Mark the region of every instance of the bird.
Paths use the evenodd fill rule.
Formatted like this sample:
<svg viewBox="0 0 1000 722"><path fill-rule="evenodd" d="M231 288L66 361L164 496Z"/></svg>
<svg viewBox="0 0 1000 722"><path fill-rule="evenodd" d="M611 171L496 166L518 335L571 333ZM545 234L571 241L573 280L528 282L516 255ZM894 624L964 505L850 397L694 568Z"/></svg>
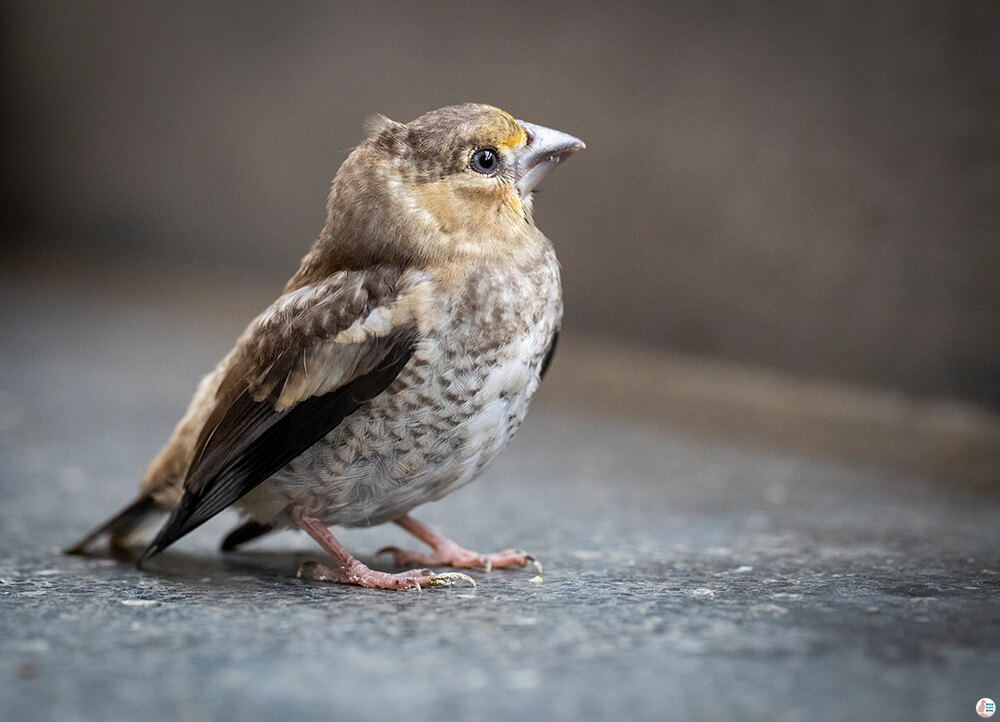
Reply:
<svg viewBox="0 0 1000 722"><path fill-rule="evenodd" d="M246 520L223 540L224 552L274 530L301 528L328 553L331 563L306 562L298 571L316 580L395 590L450 585L471 578L460 572L435 573L424 567L393 573L374 570L354 557L335 537L330 527L359 527L393 522L430 547L429 553L386 547L397 566L438 566L482 570L525 566L536 559L520 549L481 554L464 548L409 515L414 508L455 491L479 476L515 436L555 350L563 315L560 269L553 246L533 221L533 190L552 169L586 144L570 134L520 120L493 105L466 103L431 111L405 124L377 114L368 119L365 139L349 153L331 183L325 225L276 300L251 321L228 354L199 383L187 411L143 475L138 498L65 551L80 554L105 534L114 548L126 548L153 516L170 514L139 559L140 565L225 509L234 507Z"/></svg>

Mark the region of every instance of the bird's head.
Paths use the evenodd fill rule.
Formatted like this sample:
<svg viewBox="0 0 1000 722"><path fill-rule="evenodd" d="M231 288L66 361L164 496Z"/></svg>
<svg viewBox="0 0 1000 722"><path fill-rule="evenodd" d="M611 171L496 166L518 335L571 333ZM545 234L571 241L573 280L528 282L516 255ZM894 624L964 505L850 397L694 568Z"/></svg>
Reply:
<svg viewBox="0 0 1000 722"><path fill-rule="evenodd" d="M565 133L515 119L507 113L492 106L471 103L447 107L430 112L405 125L377 116L369 121L370 140L405 177L425 206L446 225L456 222L449 215L465 217L485 213L502 214L506 211L530 222L531 194L542 178L566 156L585 147L581 140ZM454 212L450 206L457 201L463 210Z"/></svg>
<svg viewBox="0 0 1000 722"><path fill-rule="evenodd" d="M532 192L545 175L569 154L585 147L582 141L570 135L522 121L497 108L479 104L462 104L431 111L404 125L378 115L368 121L369 137L346 159L332 185L327 226L314 252L322 244L341 268L380 262L415 263L498 256L522 251L525 245L542 243L530 216Z"/></svg>

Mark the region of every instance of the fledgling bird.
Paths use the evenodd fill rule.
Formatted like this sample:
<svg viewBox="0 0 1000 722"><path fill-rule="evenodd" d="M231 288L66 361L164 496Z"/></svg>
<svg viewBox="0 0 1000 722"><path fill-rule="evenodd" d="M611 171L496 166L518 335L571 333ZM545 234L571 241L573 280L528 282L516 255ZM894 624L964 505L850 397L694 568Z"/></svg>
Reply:
<svg viewBox="0 0 1000 722"><path fill-rule="evenodd" d="M432 111L405 125L379 116L369 122L369 135L346 159L331 184L326 225L277 300L252 321L231 350L200 383L185 415L144 475L139 498L67 551L78 554L103 533L120 547L156 512L170 511L170 517L141 557L140 564L232 504L248 519L222 542L225 551L271 530L295 526L307 532L332 556L333 566L307 564L313 578L392 590L451 583L463 574L435 574L424 568L395 574L372 570L357 560L335 539L328 526L366 526L393 521L428 545L431 553L390 549L397 563L484 569L524 565L533 559L520 550L481 555L463 548L408 515L415 506L440 498L478 477L516 433L553 353L563 313L559 269L552 245L532 222L532 190L554 166L585 144L574 136L522 121L490 105L463 104Z"/></svg>

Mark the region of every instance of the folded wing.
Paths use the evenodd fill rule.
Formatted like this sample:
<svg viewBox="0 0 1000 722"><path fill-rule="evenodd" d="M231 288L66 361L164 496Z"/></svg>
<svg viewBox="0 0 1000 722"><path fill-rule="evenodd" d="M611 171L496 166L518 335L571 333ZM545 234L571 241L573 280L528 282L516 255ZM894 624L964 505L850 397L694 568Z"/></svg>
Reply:
<svg viewBox="0 0 1000 722"><path fill-rule="evenodd" d="M422 280L389 267L363 271L346 271L283 296L255 320L239 340L229 368L216 394L215 405L202 430L184 483L184 496L141 559L140 564L238 500L333 430L350 414L386 390L411 358L418 338L416 316L428 290Z"/></svg>

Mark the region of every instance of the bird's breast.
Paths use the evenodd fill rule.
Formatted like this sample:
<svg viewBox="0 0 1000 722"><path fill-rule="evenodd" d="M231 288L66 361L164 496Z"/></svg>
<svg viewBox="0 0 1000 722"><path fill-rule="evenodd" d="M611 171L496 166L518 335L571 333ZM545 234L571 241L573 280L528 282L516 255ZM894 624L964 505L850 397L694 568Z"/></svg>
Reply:
<svg viewBox="0 0 1000 722"><path fill-rule="evenodd" d="M332 525L371 525L394 519L420 504L444 496L474 479L500 453L520 427L539 382L539 373L562 313L558 269L553 259L526 269L483 269L449 292L442 291L422 321L421 338L412 358L388 390L349 417L322 440L249 495L245 504L257 518L277 515L289 503L305 504L315 515Z"/></svg>

